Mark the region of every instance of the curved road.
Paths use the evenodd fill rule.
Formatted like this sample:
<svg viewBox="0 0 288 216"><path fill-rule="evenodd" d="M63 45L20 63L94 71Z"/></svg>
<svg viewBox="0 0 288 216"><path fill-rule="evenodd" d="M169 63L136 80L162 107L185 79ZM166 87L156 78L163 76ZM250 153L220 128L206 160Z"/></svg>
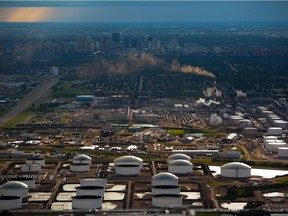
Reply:
<svg viewBox="0 0 288 216"><path fill-rule="evenodd" d="M19 101L17 105L11 109L11 110L0 117L0 126L2 127L4 125L19 114L23 111L30 105L41 98L49 91L52 86L56 84L59 80L55 78L53 78L43 83L42 85L35 89L31 92L25 97L20 101Z"/></svg>

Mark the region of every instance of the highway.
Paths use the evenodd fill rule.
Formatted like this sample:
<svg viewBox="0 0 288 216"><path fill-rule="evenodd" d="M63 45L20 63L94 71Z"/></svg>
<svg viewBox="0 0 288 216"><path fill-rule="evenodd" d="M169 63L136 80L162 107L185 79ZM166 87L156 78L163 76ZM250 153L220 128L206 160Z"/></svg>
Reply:
<svg viewBox="0 0 288 216"><path fill-rule="evenodd" d="M43 83L42 85L33 90L25 97L20 101L19 101L17 105L13 107L10 111L6 113L2 116L0 118L0 126L2 127L8 122L19 114L23 111L33 103L42 98L51 88L54 85L58 82L58 79L56 78L52 78Z"/></svg>

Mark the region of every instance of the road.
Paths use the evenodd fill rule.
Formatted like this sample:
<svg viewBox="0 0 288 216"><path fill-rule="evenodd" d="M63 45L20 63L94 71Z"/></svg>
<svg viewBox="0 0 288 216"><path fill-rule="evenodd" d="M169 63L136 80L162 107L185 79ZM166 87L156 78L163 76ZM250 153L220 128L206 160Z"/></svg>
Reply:
<svg viewBox="0 0 288 216"><path fill-rule="evenodd" d="M4 115L0 117L0 126L2 127L4 125L19 114L26 109L30 105L43 97L50 89L50 88L58 82L58 80L57 78L53 78L53 79L48 80L45 82L40 86L31 92L25 97L14 107L8 112L4 114Z"/></svg>

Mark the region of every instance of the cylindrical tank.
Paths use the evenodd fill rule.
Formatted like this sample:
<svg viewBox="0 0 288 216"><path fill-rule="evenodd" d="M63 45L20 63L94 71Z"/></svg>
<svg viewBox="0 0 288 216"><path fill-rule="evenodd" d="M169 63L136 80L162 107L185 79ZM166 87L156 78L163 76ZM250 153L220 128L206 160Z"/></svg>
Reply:
<svg viewBox="0 0 288 216"><path fill-rule="evenodd" d="M283 129L279 127L271 127L269 128L268 129L267 133L268 135L277 136L281 136L283 132Z"/></svg>
<svg viewBox="0 0 288 216"><path fill-rule="evenodd" d="M167 161L168 165L171 161L176 160L180 160L178 159L184 160L191 161L191 157L185 154L177 153L175 154L170 155L167 159Z"/></svg>
<svg viewBox="0 0 288 216"><path fill-rule="evenodd" d="M45 166L45 159L44 158L34 157L36 158L33 157L31 158L27 158L25 161L26 164L40 164L41 166Z"/></svg>
<svg viewBox="0 0 288 216"><path fill-rule="evenodd" d="M73 172L80 172L78 173L83 172L89 172L90 170L90 164L78 163L80 164L71 164L70 167L70 171Z"/></svg>
<svg viewBox="0 0 288 216"><path fill-rule="evenodd" d="M0 208L1 212L3 210L9 210L18 209L22 207L22 198L18 196L0 196Z"/></svg>
<svg viewBox="0 0 288 216"><path fill-rule="evenodd" d="M80 179L80 186L97 186L106 187L107 185L107 179L97 178L83 178L85 179Z"/></svg>
<svg viewBox="0 0 288 216"><path fill-rule="evenodd" d="M162 186L167 185L178 186L178 182L179 180L177 176L171 173L166 172L162 172L162 173L157 174L152 177L152 186L160 186L158 185Z"/></svg>
<svg viewBox="0 0 288 216"><path fill-rule="evenodd" d="M221 175L222 177L235 178L246 178L251 176L251 167L246 164L239 162L230 162L232 163L228 163L222 166L221 167Z"/></svg>
<svg viewBox="0 0 288 216"><path fill-rule="evenodd" d="M238 122L238 127L242 129L248 127L252 125L252 122L248 119L243 119Z"/></svg>
<svg viewBox="0 0 288 216"><path fill-rule="evenodd" d="M84 154L82 154L75 156L73 159L73 164L87 164L91 165L92 163L92 159L91 157Z"/></svg>
<svg viewBox="0 0 288 216"><path fill-rule="evenodd" d="M100 196L94 196L88 195L86 196L76 196L72 197L72 208L75 209L90 209L101 208L102 206L102 197Z"/></svg>
<svg viewBox="0 0 288 216"><path fill-rule="evenodd" d="M135 176L140 174L140 166L138 165L116 165L115 167L114 165L115 173L116 175L127 176Z"/></svg>
<svg viewBox="0 0 288 216"><path fill-rule="evenodd" d="M178 159L179 160L174 160L169 163L168 166L168 172L175 174L185 174L189 173L189 174L193 172L193 165L190 161Z"/></svg>
<svg viewBox="0 0 288 216"><path fill-rule="evenodd" d="M215 126L220 125L223 121L221 117L220 117L216 114L212 114L209 119L209 122L211 126Z"/></svg>
<svg viewBox="0 0 288 216"><path fill-rule="evenodd" d="M288 147L279 147L278 150L278 157L280 157L287 158L288 156Z"/></svg>
<svg viewBox="0 0 288 216"><path fill-rule="evenodd" d="M283 120L274 120L273 123L275 127L277 127L286 128L287 130L288 126L288 122Z"/></svg>
<svg viewBox="0 0 288 216"><path fill-rule="evenodd" d="M35 173L41 171L41 165L39 164L24 164L26 165L21 165L21 171L27 173Z"/></svg>
<svg viewBox="0 0 288 216"><path fill-rule="evenodd" d="M157 186L153 186L152 189L152 195L165 194L174 194L179 195L180 193L180 187L178 186L169 185L165 185L161 186L159 185Z"/></svg>
<svg viewBox="0 0 288 216"><path fill-rule="evenodd" d="M28 185L29 188L34 188L35 186L35 178L23 177L17 177L15 178L11 178L7 180L10 181L18 181L23 183L27 185Z"/></svg>
<svg viewBox="0 0 288 216"><path fill-rule="evenodd" d="M235 116L230 116L229 119L229 123L232 125L238 125L240 120L243 120L243 117L237 115Z"/></svg>
<svg viewBox="0 0 288 216"><path fill-rule="evenodd" d="M28 189L28 185L27 185L24 183L17 181L11 181L4 183L0 188L0 196L17 196L23 198L28 197L29 194Z"/></svg>
<svg viewBox="0 0 288 216"><path fill-rule="evenodd" d="M182 205L182 195L173 195L165 194L163 195L156 195L152 196L152 206L155 207L163 207L172 208L181 207Z"/></svg>
<svg viewBox="0 0 288 216"><path fill-rule="evenodd" d="M114 164L115 166L122 165L139 165L141 169L142 167L143 169L143 160L140 158L135 156L129 155L125 156L123 156L118 158L114 160Z"/></svg>
<svg viewBox="0 0 288 216"><path fill-rule="evenodd" d="M104 195L105 188L100 186L78 186L80 187L76 187L76 196L90 195L95 196L99 196L103 197Z"/></svg>
<svg viewBox="0 0 288 216"><path fill-rule="evenodd" d="M243 129L243 134L250 135L256 135L257 133L257 128L249 127Z"/></svg>
<svg viewBox="0 0 288 216"><path fill-rule="evenodd" d="M287 147L287 144L283 142L278 143L272 142L273 143L269 142L266 144L266 147L267 151L274 153L277 153L278 152L278 148L281 147Z"/></svg>

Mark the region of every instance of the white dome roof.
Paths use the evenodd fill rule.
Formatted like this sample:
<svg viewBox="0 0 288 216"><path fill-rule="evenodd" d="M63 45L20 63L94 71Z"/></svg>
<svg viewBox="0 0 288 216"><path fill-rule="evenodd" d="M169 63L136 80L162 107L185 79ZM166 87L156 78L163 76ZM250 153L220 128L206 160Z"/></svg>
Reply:
<svg viewBox="0 0 288 216"><path fill-rule="evenodd" d="M192 166L193 164L189 161L181 159L176 159L178 160L174 160L169 163L169 165L174 166Z"/></svg>
<svg viewBox="0 0 288 216"><path fill-rule="evenodd" d="M171 155L167 158L170 160L179 160L177 159L186 160L191 160L191 157L187 155L179 153L177 153L172 155Z"/></svg>
<svg viewBox="0 0 288 216"><path fill-rule="evenodd" d="M27 189L28 191L28 185L22 182L18 181L11 181L7 182L1 186L1 189L18 189L16 190L23 189Z"/></svg>
<svg viewBox="0 0 288 216"><path fill-rule="evenodd" d="M84 154L81 154L76 156L72 159L74 160L78 160L80 161L87 160L92 160L92 158L91 157Z"/></svg>
<svg viewBox="0 0 288 216"><path fill-rule="evenodd" d="M228 163L220 167L223 169L250 169L252 168L248 165L240 162L230 162L232 163Z"/></svg>
<svg viewBox="0 0 288 216"><path fill-rule="evenodd" d="M216 125L214 126L221 124L223 121L221 117L220 117L216 114L212 114L210 117L209 122L210 120L210 125Z"/></svg>
<svg viewBox="0 0 288 216"><path fill-rule="evenodd" d="M157 174L152 177L152 180L171 180L175 181L173 180L178 180L178 177L175 175L171 173L165 172Z"/></svg>
<svg viewBox="0 0 288 216"><path fill-rule="evenodd" d="M134 162L140 163L138 162L142 163L144 161L140 158L135 156L127 155L128 156L123 156L118 158L114 160L114 163L136 163Z"/></svg>

